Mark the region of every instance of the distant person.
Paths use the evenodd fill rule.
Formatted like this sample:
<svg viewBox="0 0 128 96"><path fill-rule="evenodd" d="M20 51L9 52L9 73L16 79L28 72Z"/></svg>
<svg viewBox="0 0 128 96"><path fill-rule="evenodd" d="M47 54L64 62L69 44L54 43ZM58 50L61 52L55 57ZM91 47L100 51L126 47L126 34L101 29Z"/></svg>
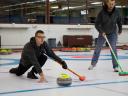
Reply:
<svg viewBox="0 0 128 96"><path fill-rule="evenodd" d="M91 64L88 69L91 70L95 67L98 61L99 56L104 43L105 43L105 39L104 36L106 35L110 43L110 44L116 55L117 57L116 44L117 40L117 36L119 33L119 36L122 32L122 23L121 16L119 12L115 7L115 0L104 0L103 8L98 15L96 21L95 26L99 33L98 39L97 40L96 47L94 51L93 57L91 63ZM118 72L118 65L111 51L112 61L114 72Z"/></svg>
<svg viewBox="0 0 128 96"><path fill-rule="evenodd" d="M29 40L31 41L26 44L25 45L22 52L20 62L18 67L10 69L10 71L8 72L16 74L18 76L20 76L24 74L29 68L33 66L32 70L29 73L28 71L27 77L31 79L38 79L38 77L36 76L37 72L40 76L40 78L39 82L42 82L46 80L44 75L42 69L41 70L42 67L45 63L47 59L47 55L48 56L54 60L61 64L63 69L67 69L67 65L65 61L64 61L56 55L55 54L49 47L47 43L46 43L44 39L45 37L44 32L40 30L39 30L35 33L35 37L33 37Z"/></svg>

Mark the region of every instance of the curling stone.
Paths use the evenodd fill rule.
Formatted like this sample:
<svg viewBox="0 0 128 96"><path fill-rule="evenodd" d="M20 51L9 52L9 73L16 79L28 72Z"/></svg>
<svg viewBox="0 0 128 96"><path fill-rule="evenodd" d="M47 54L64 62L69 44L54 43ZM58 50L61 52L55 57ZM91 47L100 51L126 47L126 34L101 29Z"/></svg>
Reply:
<svg viewBox="0 0 128 96"><path fill-rule="evenodd" d="M68 75L63 73L60 75L61 76L57 78L57 84L60 86L70 86L72 83L72 78Z"/></svg>
<svg viewBox="0 0 128 96"><path fill-rule="evenodd" d="M72 52L76 52L77 48L73 47L72 50Z"/></svg>
<svg viewBox="0 0 128 96"><path fill-rule="evenodd" d="M10 49L6 50L8 51L8 54L12 54L14 52Z"/></svg>
<svg viewBox="0 0 128 96"><path fill-rule="evenodd" d="M1 49L0 52L1 55L7 55L8 53L9 52L5 49Z"/></svg>

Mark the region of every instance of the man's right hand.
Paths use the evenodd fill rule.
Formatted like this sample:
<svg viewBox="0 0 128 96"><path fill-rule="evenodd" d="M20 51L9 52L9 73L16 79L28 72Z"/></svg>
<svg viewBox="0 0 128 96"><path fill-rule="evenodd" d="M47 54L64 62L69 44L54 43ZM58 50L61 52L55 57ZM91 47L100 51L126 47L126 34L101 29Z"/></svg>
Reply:
<svg viewBox="0 0 128 96"><path fill-rule="evenodd" d="M38 83L47 82L47 80L46 80L44 75L43 72L38 75L40 75L40 79L39 79Z"/></svg>
<svg viewBox="0 0 128 96"><path fill-rule="evenodd" d="M106 35L104 31L102 34L103 37Z"/></svg>

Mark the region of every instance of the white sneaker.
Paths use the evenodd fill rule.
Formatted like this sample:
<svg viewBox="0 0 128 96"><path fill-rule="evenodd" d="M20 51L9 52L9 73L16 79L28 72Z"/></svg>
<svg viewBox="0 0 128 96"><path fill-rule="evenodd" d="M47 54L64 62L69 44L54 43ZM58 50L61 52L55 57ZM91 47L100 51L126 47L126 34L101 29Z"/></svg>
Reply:
<svg viewBox="0 0 128 96"><path fill-rule="evenodd" d="M93 69L95 66L94 65L90 65L88 69L89 70L93 70Z"/></svg>
<svg viewBox="0 0 128 96"><path fill-rule="evenodd" d="M118 67L116 67L115 69L114 67L114 72L119 72Z"/></svg>

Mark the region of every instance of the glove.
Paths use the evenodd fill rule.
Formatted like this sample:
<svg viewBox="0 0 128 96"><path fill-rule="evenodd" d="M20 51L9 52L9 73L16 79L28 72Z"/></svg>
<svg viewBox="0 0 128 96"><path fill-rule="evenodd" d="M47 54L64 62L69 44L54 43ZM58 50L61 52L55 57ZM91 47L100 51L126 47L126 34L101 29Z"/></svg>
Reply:
<svg viewBox="0 0 128 96"><path fill-rule="evenodd" d="M68 67L65 61L63 61L61 62L62 66L63 69L67 69Z"/></svg>

